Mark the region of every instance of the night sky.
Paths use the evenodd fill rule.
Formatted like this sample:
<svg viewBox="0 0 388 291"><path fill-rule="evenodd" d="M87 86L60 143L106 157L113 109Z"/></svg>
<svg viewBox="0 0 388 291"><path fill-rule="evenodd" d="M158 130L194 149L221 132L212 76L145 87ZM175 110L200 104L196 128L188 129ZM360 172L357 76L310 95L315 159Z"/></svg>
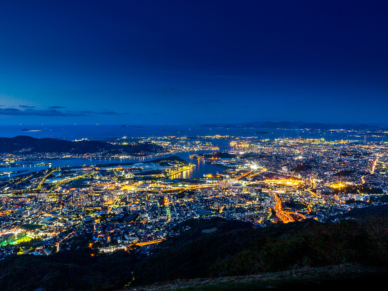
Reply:
<svg viewBox="0 0 388 291"><path fill-rule="evenodd" d="M210 0L148 1L21 1L13 0L0 2L0 124L178 124L235 123L257 121L289 121L388 124L388 1L310 1L258 1L214 1Z"/></svg>

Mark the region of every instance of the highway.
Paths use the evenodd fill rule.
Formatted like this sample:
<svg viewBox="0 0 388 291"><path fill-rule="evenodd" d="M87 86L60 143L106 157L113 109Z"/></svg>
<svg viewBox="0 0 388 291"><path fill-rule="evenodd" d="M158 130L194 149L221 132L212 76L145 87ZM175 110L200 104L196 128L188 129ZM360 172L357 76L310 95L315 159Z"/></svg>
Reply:
<svg viewBox="0 0 388 291"><path fill-rule="evenodd" d="M71 232L61 240L57 242L56 243L56 251L59 252L59 248L61 243L69 237L70 235L75 233L75 231L74 231L72 232Z"/></svg>
<svg viewBox="0 0 388 291"><path fill-rule="evenodd" d="M36 190L40 190L45 181L50 175L56 171L60 170L60 168L54 168L53 170L43 177L39 184L38 185L35 189Z"/></svg>
<svg viewBox="0 0 388 291"><path fill-rule="evenodd" d="M140 243L136 243L136 245L142 247L140 246L145 246L159 243L167 239L162 238L164 239L158 239L150 241L142 242Z"/></svg>
<svg viewBox="0 0 388 291"><path fill-rule="evenodd" d="M237 181L245 177L246 176L250 175L253 171L249 171L249 172L242 174L239 176L231 180L236 180Z"/></svg>
<svg viewBox="0 0 388 291"><path fill-rule="evenodd" d="M93 171L88 173L87 173L83 175L78 176L71 178L67 178L57 183L50 188L49 191L51 191L60 185L66 183L80 179L88 177L88 176L96 174L97 173Z"/></svg>
<svg viewBox="0 0 388 291"><path fill-rule="evenodd" d="M297 216L301 218L301 219L305 219L308 218L304 215L300 213L296 212L292 212L283 210L283 206L281 200L278 195L278 194L270 190L270 192L273 196L274 197L276 202L275 209L274 208L277 217L284 223L294 222L295 220L296 219L292 216ZM307 205L309 213L311 212L311 208L308 206Z"/></svg>
<svg viewBox="0 0 388 291"><path fill-rule="evenodd" d="M284 223L287 223L292 222L295 220L283 211L283 207L280 199L278 195L274 192L270 190L269 192L272 194L275 199L276 202L275 209L274 208L277 217Z"/></svg>
<svg viewBox="0 0 388 291"><path fill-rule="evenodd" d="M268 170L264 168L264 169L256 173L254 173L248 176L247 178L250 178L260 174L267 171Z"/></svg>
<svg viewBox="0 0 388 291"><path fill-rule="evenodd" d="M375 158L377 159L373 162L371 170L371 172L369 173L374 174L375 169L378 161L378 157Z"/></svg>

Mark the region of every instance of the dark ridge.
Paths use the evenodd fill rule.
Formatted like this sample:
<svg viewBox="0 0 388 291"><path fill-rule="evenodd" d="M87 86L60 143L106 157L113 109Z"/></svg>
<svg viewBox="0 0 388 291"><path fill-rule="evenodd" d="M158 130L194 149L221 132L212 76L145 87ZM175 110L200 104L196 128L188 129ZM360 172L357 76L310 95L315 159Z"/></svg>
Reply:
<svg viewBox="0 0 388 291"><path fill-rule="evenodd" d="M163 158L153 160L147 163L155 163L160 165L161 166L167 166L171 163L187 164L189 164L185 160L177 156L173 156L169 157Z"/></svg>
<svg viewBox="0 0 388 291"><path fill-rule="evenodd" d="M83 141L75 142L64 140L53 139L49 138L37 139L27 136L18 136L13 138L0 138L0 153L16 153L22 150L27 154L32 153L41 153L48 152L67 153L82 154L106 151L111 154L125 153L154 152L163 150L163 147L153 144L141 144L133 146L115 145L99 141Z"/></svg>

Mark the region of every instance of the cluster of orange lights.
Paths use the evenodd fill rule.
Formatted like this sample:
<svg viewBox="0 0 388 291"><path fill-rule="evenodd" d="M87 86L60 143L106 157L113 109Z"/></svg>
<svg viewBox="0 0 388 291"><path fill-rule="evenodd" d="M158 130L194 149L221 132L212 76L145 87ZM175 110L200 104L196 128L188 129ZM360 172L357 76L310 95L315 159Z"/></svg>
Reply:
<svg viewBox="0 0 388 291"><path fill-rule="evenodd" d="M251 145L248 143L244 142L232 141L231 143L230 141L230 145L231 147L242 148L247 148Z"/></svg>
<svg viewBox="0 0 388 291"><path fill-rule="evenodd" d="M330 185L330 187L336 189L340 189L346 187L346 185L340 182L341 183L337 183Z"/></svg>
<svg viewBox="0 0 388 291"><path fill-rule="evenodd" d="M134 190L136 187L132 185L123 185L121 188L121 190Z"/></svg>
<svg viewBox="0 0 388 291"><path fill-rule="evenodd" d="M303 183L304 182L300 180L290 179L267 179L263 181L265 183L281 185L290 186L295 186L299 185Z"/></svg>

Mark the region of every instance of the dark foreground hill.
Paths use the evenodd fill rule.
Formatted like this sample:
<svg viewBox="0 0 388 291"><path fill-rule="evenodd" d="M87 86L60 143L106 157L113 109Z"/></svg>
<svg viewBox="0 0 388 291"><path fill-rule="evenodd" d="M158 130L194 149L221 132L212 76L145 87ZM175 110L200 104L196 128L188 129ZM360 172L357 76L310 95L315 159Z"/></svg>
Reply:
<svg viewBox="0 0 388 291"><path fill-rule="evenodd" d="M323 224L312 220L287 224L274 224L265 228L254 229L249 223L219 219L188 221L178 227L192 227L177 237L171 238L159 245L160 249L153 255L144 257L134 252L130 254L122 252L111 255L92 255L92 250L86 248L71 252L61 252L47 257L23 256L10 257L0 262L0 290L32 290L39 287L49 290L119 290L129 283L131 287L142 286L179 279L216 278L231 276L243 276L277 272L286 272L290 270L311 270L311 268L329 268L345 264L352 266L362 266L369 270L376 268L384 271L388 265L388 217L378 217L382 213L388 211L388 206L375 212L368 210L368 216L358 214L356 220L344 220L338 223ZM363 276L362 271L358 276Z"/></svg>
<svg viewBox="0 0 388 291"><path fill-rule="evenodd" d="M133 256L125 252L119 252L112 255L102 256L92 256L93 251L89 249L83 249L76 251L61 252L50 256L17 256L6 259L0 262L0 290L4 291L7 290L13 291L32 290L39 288L43 288L48 291L55 290L113 290L125 285L130 278L133 264Z"/></svg>
<svg viewBox="0 0 388 291"><path fill-rule="evenodd" d="M100 141L83 141L75 142L48 138L38 139L26 136L18 136L13 138L0 138L0 153L16 153L23 150L23 153L42 153L46 152L69 153L80 154L93 153L105 151L112 154L121 153L125 153L154 152L161 151L164 149L158 145L152 144L126 145L112 145L112 144Z"/></svg>
<svg viewBox="0 0 388 291"><path fill-rule="evenodd" d="M318 267L351 263L378 266L388 266L388 218L371 218L361 221L343 221L337 224L323 224L308 222L304 222L285 225L276 225L263 229L237 229L222 233L215 232L187 240L182 237L183 243L176 238L166 243L168 248L143 260L135 267L136 284L149 284L155 282L173 280L179 278L198 278L232 276L273 272L305 267Z"/></svg>
<svg viewBox="0 0 388 291"><path fill-rule="evenodd" d="M288 290L309 291L318 289L323 290L330 288L335 288L335 290L364 290L368 288L378 287L386 282L387 270L383 268L353 264L341 264L341 265L322 267L308 267L300 268L284 271L265 273L250 275L209 278L183 279L161 282L144 286L128 287L123 290L138 291L152 291L157 290L180 291L252 291L273 289L280 290Z"/></svg>

